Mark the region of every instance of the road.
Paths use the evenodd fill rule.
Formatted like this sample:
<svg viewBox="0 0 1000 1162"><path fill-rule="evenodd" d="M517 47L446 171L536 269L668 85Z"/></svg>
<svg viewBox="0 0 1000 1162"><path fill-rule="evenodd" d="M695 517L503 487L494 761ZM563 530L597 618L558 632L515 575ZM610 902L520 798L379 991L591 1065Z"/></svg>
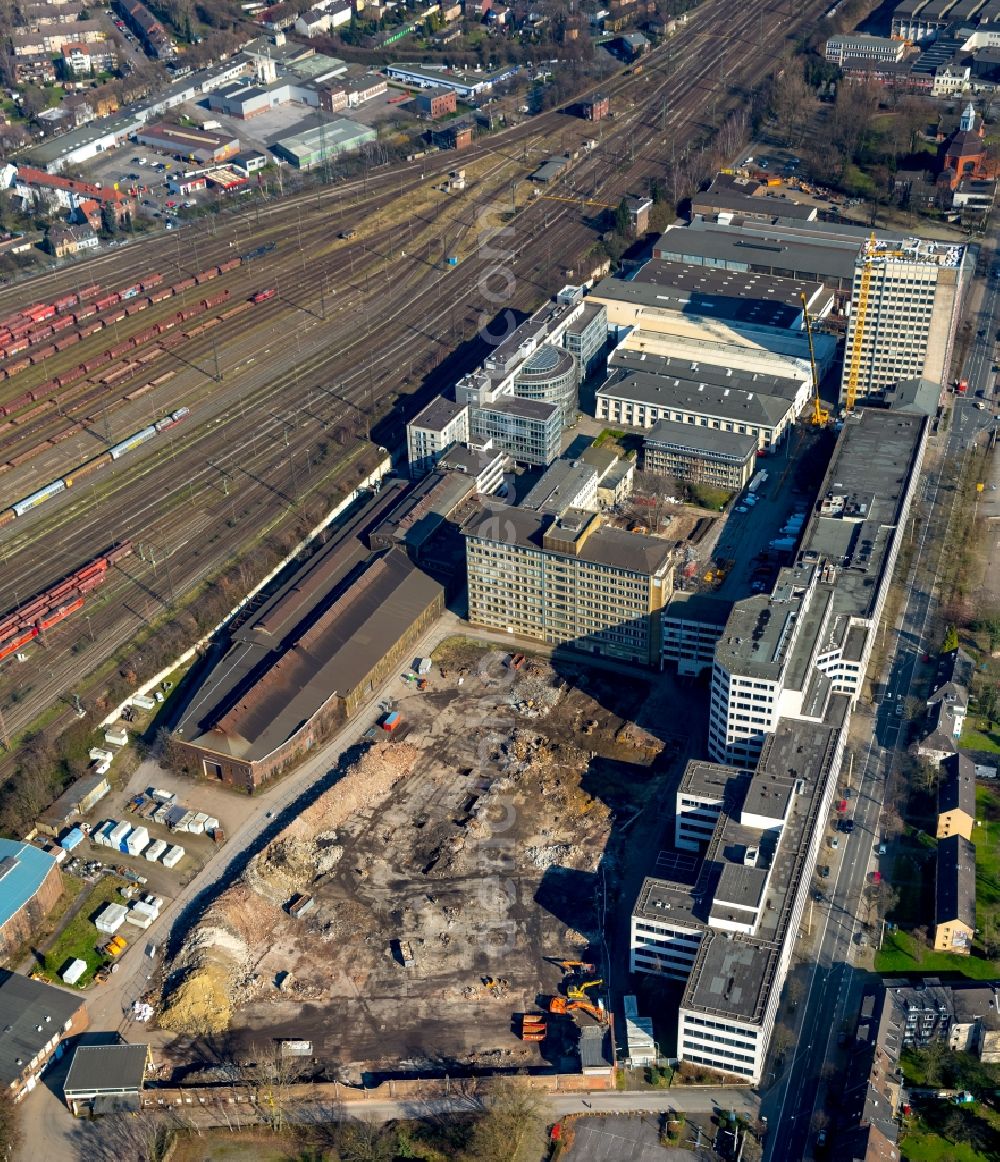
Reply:
<svg viewBox="0 0 1000 1162"><path fill-rule="evenodd" d="M859 1000L870 973L858 960L857 938L864 915L859 913L867 873L879 867L880 818L897 753L907 745L906 705L917 680L917 668L922 656L936 645L927 638L936 587L944 562L943 532L960 495L951 485L961 475L976 437L995 423L991 408L977 409L974 397L955 397L940 457L925 476L923 493L911 512L911 533L917 512L924 514L909 576L901 582L907 598L895 626L882 628L893 640L885 668L885 692L874 707L858 704L854 716L871 721L869 743L854 763L852 797L855 830L851 836L841 835L839 851L828 850L834 875L828 900L819 907L814 959L797 1029L797 1041L778 1077L762 1091L762 1111L769 1119L771 1129L766 1146L768 1159L809 1158L815 1142L816 1119L823 1109L823 1065L841 1069L847 1059L837 1044L838 1032L849 1029L856 1017ZM976 338L970 345L961 375L970 382L970 393L985 385L989 401L994 333L1000 321L1000 265L993 264L987 286L975 288L981 295Z"/></svg>

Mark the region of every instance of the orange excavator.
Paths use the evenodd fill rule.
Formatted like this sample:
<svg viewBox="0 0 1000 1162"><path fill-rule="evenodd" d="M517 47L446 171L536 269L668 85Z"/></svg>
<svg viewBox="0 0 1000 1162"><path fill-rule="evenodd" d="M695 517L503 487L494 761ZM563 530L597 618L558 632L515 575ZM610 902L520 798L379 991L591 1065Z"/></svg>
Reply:
<svg viewBox="0 0 1000 1162"><path fill-rule="evenodd" d="M567 961L555 961L556 966L561 968L566 972L574 972L591 973L595 970L595 965L587 962L566 960Z"/></svg>
<svg viewBox="0 0 1000 1162"><path fill-rule="evenodd" d="M569 1014L577 1012L585 1012L602 1024L608 1023L608 1013L601 1007L593 1005L588 1002L580 1000L572 1001L560 996L554 996L549 1003L549 1012L553 1014Z"/></svg>

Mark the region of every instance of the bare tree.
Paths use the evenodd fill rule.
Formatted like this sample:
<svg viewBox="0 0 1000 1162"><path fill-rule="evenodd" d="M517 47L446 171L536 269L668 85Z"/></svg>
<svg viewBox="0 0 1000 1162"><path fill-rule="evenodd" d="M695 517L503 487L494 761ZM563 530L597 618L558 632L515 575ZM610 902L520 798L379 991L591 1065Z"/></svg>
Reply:
<svg viewBox="0 0 1000 1162"><path fill-rule="evenodd" d="M14 1100L9 1087L3 1086L0 1090L0 1157L11 1158L17 1154L23 1142L23 1133L21 1125L19 1109Z"/></svg>
<svg viewBox="0 0 1000 1162"><path fill-rule="evenodd" d="M486 1096L487 1110L475 1126L468 1151L469 1162L508 1162L516 1157L523 1143L530 1140L532 1135L539 1135L544 1125L544 1108L542 1096L523 1078L499 1078L489 1086Z"/></svg>

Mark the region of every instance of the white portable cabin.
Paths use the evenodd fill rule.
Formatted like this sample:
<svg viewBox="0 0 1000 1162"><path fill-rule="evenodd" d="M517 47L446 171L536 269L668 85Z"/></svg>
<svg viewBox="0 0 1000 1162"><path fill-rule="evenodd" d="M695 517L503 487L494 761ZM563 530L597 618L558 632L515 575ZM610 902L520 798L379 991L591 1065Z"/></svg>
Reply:
<svg viewBox="0 0 1000 1162"><path fill-rule="evenodd" d="M109 845L116 850L122 851L126 850L125 844L127 837L132 829L130 824L126 821L120 821L114 827L109 835Z"/></svg>
<svg viewBox="0 0 1000 1162"><path fill-rule="evenodd" d="M169 868L173 868L185 855L185 849L178 845L174 845L164 854L161 861L163 865Z"/></svg>
<svg viewBox="0 0 1000 1162"><path fill-rule="evenodd" d="M116 825L114 821L108 821L100 825L100 826L94 834L93 841L97 846L108 847L111 845L110 834Z"/></svg>
<svg viewBox="0 0 1000 1162"><path fill-rule="evenodd" d="M115 903L109 903L102 911L95 921L95 925L98 931L108 934L113 934L121 927L129 910L125 906Z"/></svg>
<svg viewBox="0 0 1000 1162"><path fill-rule="evenodd" d="M61 978L65 984L73 985L77 983L87 968L87 961L78 958L73 960L61 976Z"/></svg>
<svg viewBox="0 0 1000 1162"><path fill-rule="evenodd" d="M158 913L155 913L146 906L141 904L136 904L128 913L126 917L126 922L143 930L147 930L153 923L157 917Z"/></svg>
<svg viewBox="0 0 1000 1162"><path fill-rule="evenodd" d="M132 856L139 856L146 848L150 842L150 837L147 829L143 826L138 826L129 835L126 840L126 845L127 853Z"/></svg>
<svg viewBox="0 0 1000 1162"><path fill-rule="evenodd" d="M158 839L153 841L145 851L144 855L147 861L154 862L160 858L167 849L168 845L163 839Z"/></svg>

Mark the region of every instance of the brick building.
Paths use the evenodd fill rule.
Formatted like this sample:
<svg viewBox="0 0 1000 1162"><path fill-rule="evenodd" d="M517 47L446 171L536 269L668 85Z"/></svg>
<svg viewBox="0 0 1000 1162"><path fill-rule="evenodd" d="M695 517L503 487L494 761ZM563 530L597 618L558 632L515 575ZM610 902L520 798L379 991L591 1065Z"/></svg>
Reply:
<svg viewBox="0 0 1000 1162"><path fill-rule="evenodd" d="M431 89L417 95L416 100L417 109L422 116L434 120L457 112L457 95L453 90L445 89Z"/></svg>
<svg viewBox="0 0 1000 1162"><path fill-rule="evenodd" d="M62 894L63 886L60 868L53 857L29 844L14 840L0 839L0 957L7 958L18 951L48 914Z"/></svg>

